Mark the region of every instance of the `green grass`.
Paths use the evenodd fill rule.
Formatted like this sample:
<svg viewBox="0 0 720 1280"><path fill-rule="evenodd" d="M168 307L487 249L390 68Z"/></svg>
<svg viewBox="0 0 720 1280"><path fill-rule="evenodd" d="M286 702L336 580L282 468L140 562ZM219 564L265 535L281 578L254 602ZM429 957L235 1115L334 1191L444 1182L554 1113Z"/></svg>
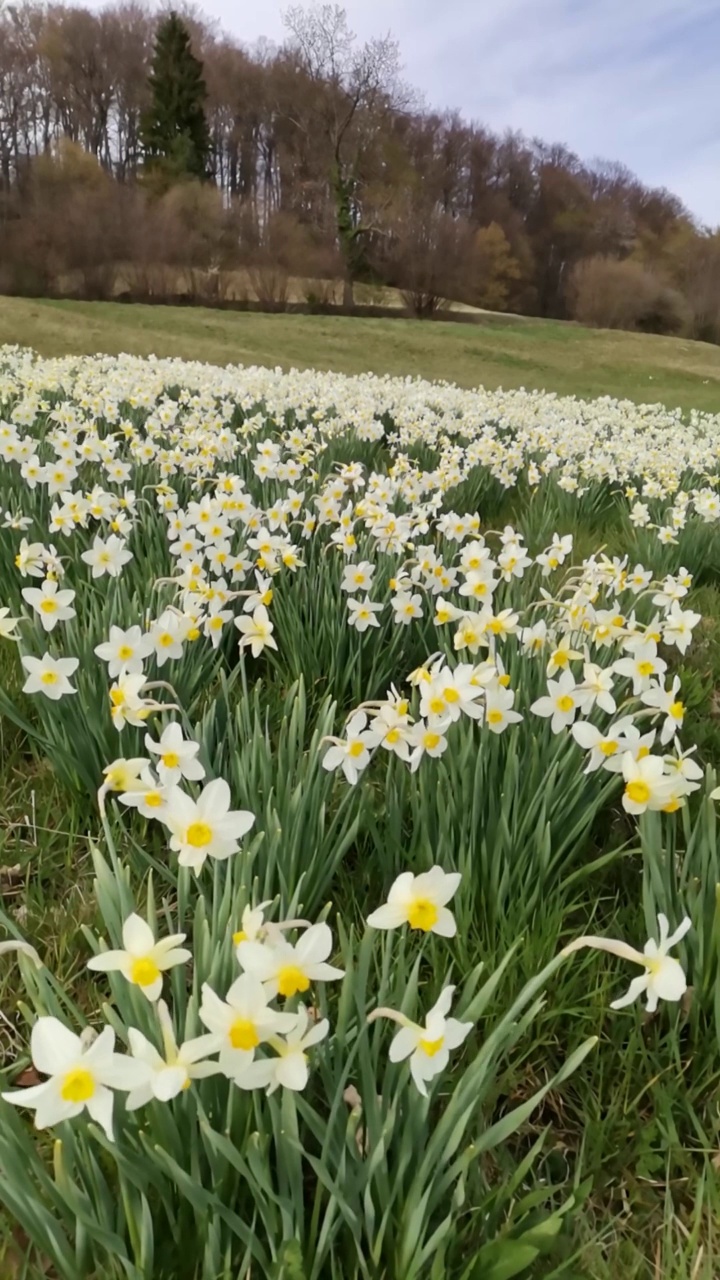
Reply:
<svg viewBox="0 0 720 1280"><path fill-rule="evenodd" d="M526 1280L716 1280L713 1240L720 1224L720 1192L712 1173L717 1141L717 1047L711 1027L688 1029L663 1016L655 1022L608 1012L608 1001L623 992L624 971L586 958L563 969L549 993L548 1010L538 1020L535 1045L519 1049L507 1072L514 1102L531 1094L540 1082L536 1070L551 1071L583 1034L600 1034L600 1044L583 1071L550 1096L522 1140L548 1129L542 1178L588 1180L563 1255L538 1263ZM649 337L597 333L561 324L522 322L478 326L220 313L200 310L26 301L0 299L0 339L33 346L44 353L126 351L212 360L418 374L466 383L538 386L590 396L603 393L715 410L720 352L707 346ZM98 823L10 721L0 719L0 890L5 912L22 911L22 931L39 944L48 966L84 1007L86 994L77 935L82 922L97 926L87 834ZM621 821L589 833L588 852L615 851L611 860L588 883L566 888L563 899L527 912L522 904L506 928L518 936L517 968L508 980L515 988L541 966L576 919L585 923L589 891L603 932L638 938L641 870L634 827ZM720 762L720 733L715 690L720 688L720 597L710 536L702 531L702 544L691 564L698 569L698 586L690 602L706 619L681 668L689 713L687 739L711 764ZM612 555L628 549L627 522L587 501L571 520L551 510L523 509L519 495L510 492L483 513L496 529L509 519L528 524L528 536L541 537L534 524L545 520L576 535L576 549L584 556L604 541ZM332 651L314 631L290 656L309 675L313 725ZM0 1215L0 1276L53 1277L39 1262L26 1272L21 1261L25 1242ZM333 897L360 912L364 905L362 853L372 865L372 842L367 834L359 856L339 871ZM492 966L507 942L491 914L485 935L467 933L469 950ZM0 1008L10 1016L24 991L17 968L5 963L0 981ZM0 689L19 699L20 672L14 648L0 653ZM449 800L430 795L427 810L444 839L454 832ZM385 821L386 792L381 781L375 792L378 849L389 859ZM22 1038L9 1022L0 1038L6 1068L23 1053ZM422 849L423 824L407 817L404 847ZM251 735L241 726L240 740L226 744L239 771ZM281 701L267 695L273 736L280 735ZM345 693L342 653L336 643L338 669L331 687ZM292 632L291 596L288 617L279 612L284 635ZM37 709L26 699L21 710L34 724ZM260 767L250 780L256 791L264 779Z"/></svg>
<svg viewBox="0 0 720 1280"><path fill-rule="evenodd" d="M98 353L173 356L221 364L237 363L320 369L350 373L370 372L450 381L467 386L541 389L588 398L603 396L711 412L720 411L720 347L682 339L587 329L563 322L485 318L480 324L434 323L420 321L219 312L208 309L0 298L0 342L31 346L45 356Z"/></svg>

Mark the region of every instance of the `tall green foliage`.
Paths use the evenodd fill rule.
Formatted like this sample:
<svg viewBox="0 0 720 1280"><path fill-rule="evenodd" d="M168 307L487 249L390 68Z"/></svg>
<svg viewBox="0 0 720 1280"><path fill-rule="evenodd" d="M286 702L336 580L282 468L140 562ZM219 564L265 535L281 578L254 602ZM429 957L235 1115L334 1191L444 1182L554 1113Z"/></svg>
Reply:
<svg viewBox="0 0 720 1280"><path fill-rule="evenodd" d="M207 95L202 62L192 53L190 33L177 13L171 12L158 25L149 83L152 103L142 117L141 134L148 169L176 178L185 175L203 179L207 175L209 152L209 136L204 111L204 102Z"/></svg>

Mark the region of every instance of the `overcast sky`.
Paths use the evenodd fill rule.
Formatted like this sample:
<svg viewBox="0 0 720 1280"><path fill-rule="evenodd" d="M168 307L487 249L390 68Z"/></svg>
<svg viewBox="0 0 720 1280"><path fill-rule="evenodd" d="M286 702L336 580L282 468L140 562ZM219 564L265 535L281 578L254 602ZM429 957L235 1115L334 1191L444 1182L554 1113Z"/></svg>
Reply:
<svg viewBox="0 0 720 1280"><path fill-rule="evenodd" d="M624 161L645 183L669 187L703 222L720 225L720 85L717 68L720 45L720 0L345 0L352 27L363 37L391 32L399 39L407 80L423 92L429 107L458 107L464 115L501 131L510 127L552 142L564 142L584 159L603 158ZM241 41L252 44L261 35L277 41L283 39L282 11L288 6L280 0L208 0L201 6Z"/></svg>

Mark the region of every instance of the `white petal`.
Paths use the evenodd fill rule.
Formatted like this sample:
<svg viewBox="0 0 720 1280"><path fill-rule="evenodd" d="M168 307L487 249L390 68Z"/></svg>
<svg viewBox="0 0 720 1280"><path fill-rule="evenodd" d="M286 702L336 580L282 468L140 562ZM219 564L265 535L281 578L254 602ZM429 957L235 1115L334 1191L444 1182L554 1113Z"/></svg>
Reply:
<svg viewBox="0 0 720 1280"><path fill-rule="evenodd" d="M177 1095L183 1088L188 1079L187 1070L182 1066L168 1066L153 1074L152 1087L154 1096L160 1101L168 1101Z"/></svg>
<svg viewBox="0 0 720 1280"><path fill-rule="evenodd" d="M113 1095L110 1089L100 1086L86 1104L88 1112L92 1119L102 1127L110 1141L113 1141L112 1121L113 1105Z"/></svg>
<svg viewBox="0 0 720 1280"><path fill-rule="evenodd" d="M623 1008L632 1003L647 989L650 976L646 973L634 979L633 979L625 996L621 997L610 1004L610 1009L617 1010Z"/></svg>
<svg viewBox="0 0 720 1280"><path fill-rule="evenodd" d="M123 926L123 944L127 951L136 956L143 956L152 950L155 944L154 935L148 923L138 915L134 913L128 917Z"/></svg>
<svg viewBox="0 0 720 1280"><path fill-rule="evenodd" d="M417 1046L419 1036L417 1027L403 1027L396 1034L391 1043L389 1051L389 1058L391 1062L398 1062L404 1060L412 1054Z"/></svg>
<svg viewBox="0 0 720 1280"><path fill-rule="evenodd" d="M388 902L371 913L367 918L367 923L371 928L380 929L390 929L398 927L407 922L407 910L406 905Z"/></svg>
<svg viewBox="0 0 720 1280"><path fill-rule="evenodd" d="M81 1057L82 1049L80 1038L63 1025L57 1018L50 1016L41 1016L34 1025L31 1034L31 1051L33 1063L36 1069L48 1075L53 1075L70 1068Z"/></svg>
<svg viewBox="0 0 720 1280"><path fill-rule="evenodd" d="M457 932L457 927L455 919L450 910L445 907L441 907L439 912L438 919L432 927L431 932L443 937L451 938L455 936Z"/></svg>

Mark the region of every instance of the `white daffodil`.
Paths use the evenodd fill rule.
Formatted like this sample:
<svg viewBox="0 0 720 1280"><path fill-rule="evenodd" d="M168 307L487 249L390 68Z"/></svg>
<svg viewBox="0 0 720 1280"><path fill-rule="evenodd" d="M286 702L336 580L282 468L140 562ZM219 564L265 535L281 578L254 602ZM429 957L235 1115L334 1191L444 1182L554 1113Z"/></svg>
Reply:
<svg viewBox="0 0 720 1280"><path fill-rule="evenodd" d="M370 749L378 745L379 741L377 733L367 729L367 715L363 712L357 712L350 720L346 726L344 739L332 738L328 740L333 744L325 754L322 761L322 767L330 772L341 767L348 782L352 785L356 783L360 774L370 762Z"/></svg>
<svg viewBox="0 0 720 1280"><path fill-rule="evenodd" d="M530 708L533 713L544 718L550 718L550 726L553 734L557 734L572 724L582 699L582 692L578 689L571 671L564 670L557 681L551 680L547 682L548 693L533 703Z"/></svg>
<svg viewBox="0 0 720 1280"><path fill-rule="evenodd" d="M168 798L170 788L157 780L154 776L150 768L147 764L139 778L133 779L128 790L121 793L118 798L120 802L131 808L135 808L145 819L157 819L162 821L167 810Z"/></svg>
<svg viewBox="0 0 720 1280"><path fill-rule="evenodd" d="M148 1074L147 1081L130 1092L126 1100L126 1110L133 1111L155 1099L162 1102L167 1102L189 1087L193 1080L205 1078L221 1073L219 1063L207 1059L217 1051L217 1036L208 1034L190 1039L178 1046L168 1009L163 1001L158 1001L157 1008L165 1056L161 1055L151 1041L135 1028L129 1028L128 1041L133 1058L145 1066Z"/></svg>
<svg viewBox="0 0 720 1280"><path fill-rule="evenodd" d="M148 634L148 640L155 657L155 661L159 670L168 661L181 659L183 652L183 645L187 638L190 625L187 620L179 615L176 611L168 609L164 611L151 628Z"/></svg>
<svg viewBox="0 0 720 1280"><path fill-rule="evenodd" d="M685 707L678 695L680 690L680 678L676 675L669 690L660 684L653 684L641 693L640 700L645 706L655 709L665 717L660 730L660 742L664 745L668 743L675 737L682 727L685 713Z"/></svg>
<svg viewBox="0 0 720 1280"><path fill-rule="evenodd" d="M51 579L45 579L40 588L26 587L21 592L23 598L37 614L42 627L45 632L52 632L58 623L71 619L76 616L76 610L71 606L76 594L74 590L59 590L57 582Z"/></svg>
<svg viewBox="0 0 720 1280"><path fill-rule="evenodd" d="M309 1068L307 1051L327 1037L330 1025L326 1018L312 1023L305 1007L301 1004L294 1018L295 1026L284 1038L274 1037L270 1043L277 1056L263 1060L257 1083L267 1081L267 1091L270 1096L279 1086L295 1092L305 1089L309 1078Z"/></svg>
<svg viewBox="0 0 720 1280"><path fill-rule="evenodd" d="M348 618L348 625L355 628L359 633L363 633L370 627L379 628L380 624L377 615L383 611L384 606L379 603L372 602L366 594L363 601L350 595L347 600Z"/></svg>
<svg viewBox="0 0 720 1280"><path fill-rule="evenodd" d="M487 688L485 696L484 723L491 732L498 734L504 731L509 724L518 723L523 719L522 715L514 709L515 692L495 680Z"/></svg>
<svg viewBox="0 0 720 1280"><path fill-rule="evenodd" d="M40 659L29 656L23 656L20 661L28 674L22 692L29 694L40 692L55 702L64 696L77 693L76 689L71 683L69 677L75 673L79 666L79 659L73 657L57 659L47 653Z"/></svg>
<svg viewBox="0 0 720 1280"><path fill-rule="evenodd" d="M183 778L191 781L200 781L206 776L204 766L196 758L200 748L197 742L184 739L181 726L176 723L172 723L164 729L159 741L155 741L148 733L145 737L145 746L154 755L158 756L157 771L161 782L166 785L175 785Z"/></svg>
<svg viewBox="0 0 720 1280"><path fill-rule="evenodd" d="M105 541L99 536L95 537L92 549L81 553L81 559L91 567L93 580L107 574L112 577L119 577L124 567L133 557L124 540L113 534Z"/></svg>
<svg viewBox="0 0 720 1280"><path fill-rule="evenodd" d="M633 727L631 716L615 722L604 732L588 721L576 721L570 729L574 739L583 750L590 753L584 772L591 773L606 765L610 760L623 754L629 749L630 743L626 733Z"/></svg>
<svg viewBox="0 0 720 1280"><path fill-rule="evenodd" d="M591 662L585 662L583 670L583 679L577 690L581 694L580 709L584 714L589 714L594 705L611 716L616 712L616 703L612 693L613 687L613 674L612 669L602 668Z"/></svg>
<svg viewBox="0 0 720 1280"><path fill-rule="evenodd" d="M108 1138L112 1142L113 1089L128 1092L145 1084L148 1078L147 1065L114 1051L115 1032L107 1025L89 1046L55 1017L41 1015L33 1027L31 1035L31 1055L35 1069L50 1078L42 1083L16 1092L4 1092L1 1096L6 1101L35 1109L35 1127L43 1129L76 1117L86 1109L91 1118L102 1127Z"/></svg>
<svg viewBox="0 0 720 1280"><path fill-rule="evenodd" d="M192 958L191 952L179 945L186 939L183 932L156 941L151 928L139 915L133 913L125 920L122 932L123 950L107 950L91 958L87 966L91 971L106 972L120 972L127 981L138 986L149 1001L153 1002L159 999L163 982L163 973L176 965L185 963Z"/></svg>
<svg viewBox="0 0 720 1280"><path fill-rule="evenodd" d="M389 1057L394 1063L410 1059L410 1071L416 1086L423 1096L427 1096L427 1083L446 1068L450 1052L463 1044L473 1027L473 1022L463 1022L448 1016L455 990L454 986L447 986L442 992L436 1003L426 1016L424 1025L416 1024L400 1012L384 1007L373 1011L368 1018L369 1023L383 1016L399 1023L401 1028L396 1034L390 1046Z"/></svg>
<svg viewBox="0 0 720 1280"><path fill-rule="evenodd" d="M136 789L142 789L144 785L140 780L143 773L150 764L146 757L129 759L121 758L114 761L103 769L104 780L102 788L103 792L129 792Z"/></svg>
<svg viewBox="0 0 720 1280"><path fill-rule="evenodd" d="M448 743L445 734L451 723L449 718L436 722L432 725L422 720L413 725L408 731L408 740L412 748L410 759L410 768L413 773L417 771L424 756L432 758L438 758L446 751Z"/></svg>
<svg viewBox="0 0 720 1280"><path fill-rule="evenodd" d="M241 1073L254 1056L256 1047L277 1035L293 1029L298 1021L295 1013L284 1013L270 1007L268 992L259 979L251 973L243 973L235 980L223 1001L207 983L203 985L199 1018L216 1038L221 1071L231 1079Z"/></svg>
<svg viewBox="0 0 720 1280"><path fill-rule="evenodd" d="M153 646L149 636L144 635L140 627L136 625L125 630L117 626L109 627L109 640L95 647L94 652L102 661L108 663L108 676L114 680L124 672L128 674L138 674L142 672L144 660L151 654Z"/></svg>
<svg viewBox="0 0 720 1280"><path fill-rule="evenodd" d="M672 774L668 774L662 757L648 755L636 760L629 750L622 755L622 771L625 782L625 788L622 800L623 807L628 813L639 814L648 810L663 810L671 812L680 806L680 797L685 794L684 781L676 769Z"/></svg>
<svg viewBox="0 0 720 1280"><path fill-rule="evenodd" d="M411 872L402 873L394 882L388 894L387 902L369 915L367 919L368 926L378 929L393 929L407 923L411 928L424 932L432 932L445 937L454 937L458 929L454 917L446 905L457 891L461 880L460 872L447 873L438 865L416 876Z"/></svg>
<svg viewBox="0 0 720 1280"><path fill-rule="evenodd" d="M274 934L263 942L253 941L241 942L236 949L237 958L244 972L252 975L261 981L270 995L279 995L286 999L307 991L311 982L336 980L344 977L344 971L325 963L332 950L332 932L326 923L318 923L307 929L294 944Z"/></svg>
<svg viewBox="0 0 720 1280"><path fill-rule="evenodd" d="M162 820L171 832L170 848L179 855L179 865L190 866L198 875L208 857L225 860L239 850L239 842L255 823L255 815L248 811L230 811L231 798L229 785L222 779L216 779L207 784L198 799L194 800L178 787L172 787L167 797L167 805Z"/></svg>
<svg viewBox="0 0 720 1280"><path fill-rule="evenodd" d="M251 617L236 617L234 624L241 633L240 648L249 646L253 657L258 658L265 647L277 650L278 647L273 637L273 625L270 621L266 607L260 603L254 610Z"/></svg>
<svg viewBox="0 0 720 1280"><path fill-rule="evenodd" d="M611 1003L611 1009L621 1009L629 1004L646 992L646 1008L648 1013L654 1013L660 1000L676 1002L681 999L687 988L685 974L679 962L667 953L683 938L691 927L691 920L686 916L673 934L669 936L669 924L665 915L658 914L659 940L649 939L641 953L623 941L592 936L580 937L564 948L562 954L567 956L583 948L588 947L608 952L642 966L645 972L632 981L626 995Z"/></svg>
<svg viewBox="0 0 720 1280"><path fill-rule="evenodd" d="M14 633L20 619L10 616L10 611L8 607L0 608L0 639L5 639L16 638Z"/></svg>
<svg viewBox="0 0 720 1280"><path fill-rule="evenodd" d="M377 567L367 560L358 563L348 564L344 566L342 581L340 585L342 591L352 594L363 592L367 593L371 590L373 580Z"/></svg>
<svg viewBox="0 0 720 1280"><path fill-rule="evenodd" d="M637 697L645 690L650 688L653 675L662 677L666 671L667 663L657 655L657 644L653 640L633 647L632 655L614 662L613 670L616 674L625 676L633 681L633 694Z"/></svg>
<svg viewBox="0 0 720 1280"><path fill-rule="evenodd" d="M155 701L141 696L142 691L148 681L143 673L131 674L122 671L109 692L110 709L112 722L115 729L121 732L127 724L142 727L151 712L160 706Z"/></svg>

